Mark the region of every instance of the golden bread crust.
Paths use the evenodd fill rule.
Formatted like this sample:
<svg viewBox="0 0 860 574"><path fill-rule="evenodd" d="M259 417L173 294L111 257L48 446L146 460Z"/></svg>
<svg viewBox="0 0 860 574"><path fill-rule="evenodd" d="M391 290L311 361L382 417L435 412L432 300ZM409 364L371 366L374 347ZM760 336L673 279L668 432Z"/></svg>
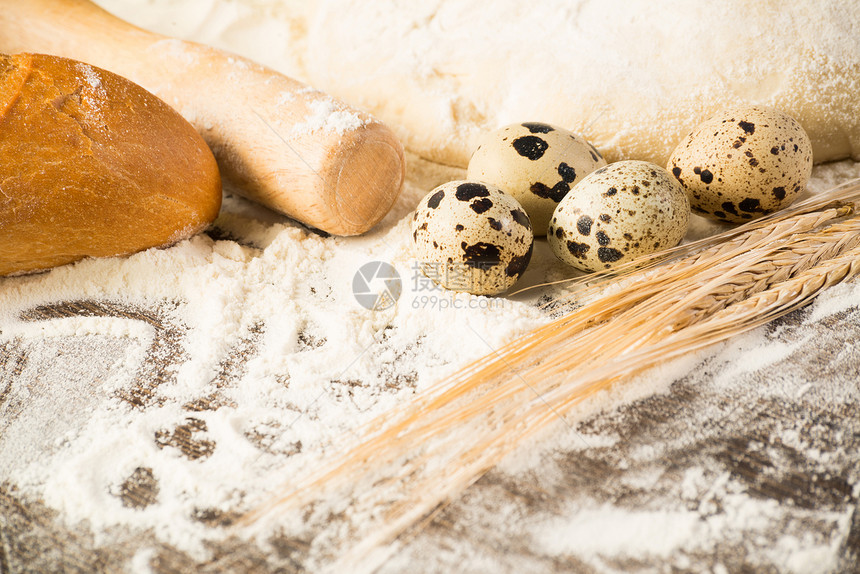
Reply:
<svg viewBox="0 0 860 574"><path fill-rule="evenodd" d="M212 153L194 128L169 106L139 86L115 74L74 60L38 54L0 55L0 275L18 274L45 269L89 257L125 255L151 247L168 245L197 233L217 217L221 201L220 175Z"/></svg>

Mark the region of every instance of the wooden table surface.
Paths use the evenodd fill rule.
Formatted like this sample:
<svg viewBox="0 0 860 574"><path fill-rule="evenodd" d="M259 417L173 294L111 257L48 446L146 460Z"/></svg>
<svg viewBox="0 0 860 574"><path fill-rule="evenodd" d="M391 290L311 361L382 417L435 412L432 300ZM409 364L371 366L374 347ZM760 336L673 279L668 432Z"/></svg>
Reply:
<svg viewBox="0 0 860 574"><path fill-rule="evenodd" d="M832 564L840 572L860 572L860 308L856 307L813 321L808 310L799 310L767 326L764 333L777 344L792 343L795 351L776 363L731 376L732 341L704 357L686 377L673 381L666 391L593 414L578 423L574 432L561 433L539 457L491 471L431 519L403 537L403 544L382 567L380 572L737 572L820 571L821 564ZM15 484L0 483L0 572L127 572L141 548L148 548L149 567L155 572L304 572L313 533L300 538L273 536L268 551L234 537L211 547L211 557L201 562L147 533L114 528L107 540L97 541L85 527L68 528L44 502L24 495ZM182 332L157 309L134 309L90 300L36 308L26 313L29 320L83 315L132 316L156 328L150 356L167 357L177 352ZM207 456L214 445L196 437L204 422L193 413L219 407L218 392L186 406L187 424L153 435L155 444L175 447L190 460ZM572 541L563 549L540 538L548 526L581 516L620 516L635 526L620 529L614 541L611 530L620 524L595 522L592 542L604 549L599 554ZM16 405L6 400L30 359L24 349L9 343L0 347L0 434L7 430L16 417ZM153 401L153 390L173 375L162 361L146 361L121 399L139 407ZM159 485L150 469L137 468L116 493L125 507L144 508L156 501ZM705 528L703 543L664 544L670 529L686 524L658 519L663 514L690 517ZM237 376L254 344L253 331L223 362L219 378L226 385ZM230 525L236 516L202 510L195 519L215 529ZM638 523L655 542L650 546L631 538L629 548L618 541L635 533ZM87 355L80 342L69 338L65 352Z"/></svg>

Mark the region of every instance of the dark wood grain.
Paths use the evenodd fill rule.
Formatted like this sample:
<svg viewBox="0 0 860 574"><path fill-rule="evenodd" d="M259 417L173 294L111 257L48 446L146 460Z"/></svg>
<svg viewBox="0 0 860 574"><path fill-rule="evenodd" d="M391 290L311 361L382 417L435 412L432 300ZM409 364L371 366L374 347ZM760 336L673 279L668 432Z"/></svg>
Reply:
<svg viewBox="0 0 860 574"><path fill-rule="evenodd" d="M572 442L546 451L540 461L516 473L493 469L458 498L438 508L401 538L402 547L380 571L481 572L491 563L495 572L707 571L722 566L730 572L778 572L778 566L762 558L762 548L773 547L788 529L826 538L834 532L827 513L850 513L850 529L836 550L840 572L855 572L860 558L860 513L855 486L860 479L860 357L854 343L860 335L860 312L853 310L810 325L800 310L768 327L773 336L803 342L795 353L773 365L717 384L724 366L707 358L688 376L674 382L667 391L590 416L579 422ZM153 534L114 529L108 543L98 547L87 529L64 526L54 511L17 490L16 485L2 484L0 488L0 572L124 572L139 549L149 550L149 567L156 573L304 572L316 540L313 528L302 538L275 532L264 547L232 537L211 547L211 556L203 562L158 541ZM696 509L712 504L708 512L721 513L722 495L682 497L683 479L691 469L700 469L707 481L724 476L751 500L772 501L784 518L749 538L717 540L711 550L681 549L667 556L604 556L598 569L586 556L546 554L519 524L568 514L576 509L607 505L622 510ZM32 321L73 316L118 316L142 321L156 329L155 341L147 351L148 360L134 379L135 389L121 398L134 407L157 404L159 386L173 375L164 363L185 361L180 347L183 328L171 319L170 306L145 309L110 303L73 302L33 309L23 317ZM152 441L161 448L174 449L189 460L206 459L216 446L206 436L206 423L194 414L230 405L225 392L243 376L248 359L254 356L265 325L254 325L229 349L202 398L184 405L188 415L183 422L155 433ZM142 509L158 502L160 484L149 468L138 467L118 486L116 494L126 507ZM0 406L9 385L28 363L25 349L13 341L0 346ZM230 528L239 517L239 513L199 507L193 518L212 529ZM645 472L655 477L652 485L638 486L628 478ZM364 381L346 379L331 382L344 393ZM262 434L248 437L264 451L272 439ZM302 450L300 442L273 454L286 457ZM786 440L789 430L804 438L804 449ZM591 437L617 437L612 446ZM402 349L395 360L408 360L409 349ZM308 334L304 340L310 350L317 339ZM810 456L809 449L829 455L823 459ZM515 517L511 522L499 523L499 516ZM806 393L795 392L799 385L809 385ZM414 385L408 374L399 384Z"/></svg>
<svg viewBox="0 0 860 574"><path fill-rule="evenodd" d="M70 317L120 317L144 322L154 328L155 336L146 354L146 360L135 376L133 384L121 394L120 398L137 408L142 408L160 400L156 395L157 388L166 382L175 380L175 367L187 358L181 345L186 329L170 318L170 313L180 303L166 301L148 308L134 307L119 303L88 301L72 301L35 307L19 315L22 320L33 322Z"/></svg>

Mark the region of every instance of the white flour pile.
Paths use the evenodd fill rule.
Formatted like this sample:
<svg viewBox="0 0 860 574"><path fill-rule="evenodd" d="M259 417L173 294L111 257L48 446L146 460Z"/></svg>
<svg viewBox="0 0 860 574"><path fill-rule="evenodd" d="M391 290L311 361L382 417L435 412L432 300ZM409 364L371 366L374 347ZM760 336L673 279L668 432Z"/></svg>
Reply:
<svg viewBox="0 0 860 574"><path fill-rule="evenodd" d="M656 5L648 0L551 0L528 4L515 0L496 0L491 8L479 1L424 0L420 3L383 1L370 6L360 0L100 0L110 10L149 29L230 49L329 92L389 123L413 153L450 165L464 166L482 132L535 115L588 137L610 161L632 158L664 163L675 145L694 125L724 108L744 103L768 104L798 119L810 135L817 161L860 156L860 117L857 112L860 40L860 12L854 4L835 1L797 0L789 6L729 0L713 3L667 0Z"/></svg>
<svg viewBox="0 0 860 574"><path fill-rule="evenodd" d="M550 319L534 295L494 299L444 292L429 285L415 269L410 250L409 215L421 196L435 185L463 174L411 158L409 181L395 208L377 228L361 238L324 237L240 199L228 198L214 231L163 250L150 250L125 259L89 260L31 277L0 279L0 348L28 357L0 368L0 478L57 511L66 525L92 530L98 544L110 542L118 527L145 532L201 560L207 556L207 542L230 534L198 519L202 512L234 515L281 492L281 486L320 458L337 457L330 444L372 418L410 400L411 396L453 370ZM594 510L574 516L544 516L525 525L550 554L638 553L661 556L679 548L700 549L727 532L754 528L762 508L739 496L729 516L702 522L697 512ZM280 53L292 34L271 19L274 3L233 3L182 3L175 13L169 2L100 2L152 28L244 51ZM402 278L402 293L394 307L373 312L359 305L353 293L353 278L362 265L374 260L393 264ZM650 372L628 387L584 404L579 418L667 389L671 382L686 375L708 352ZM778 345L758 332L748 336L733 361L735 375L763 368L793 349ZM126 481L144 467L158 483L156 500L140 508L126 506L119 495ZM520 286L573 276L539 241L531 267ZM816 193L860 175L860 164L844 162L816 168L809 189ZM102 304L96 315L32 319L20 315L36 307L90 301ZM822 315L854 307L860 299L857 283L836 290L814 309ZM161 381L139 408L122 397L143 376ZM317 130L338 119L321 106L300 130ZM180 450L178 436L191 436L198 448L193 458ZM217 410L193 410L187 405L214 396ZM828 555L830 541L810 544L812 558ZM305 526L298 521L276 526L297 535ZM619 528L632 535L628 547L617 547ZM705 235L714 228L700 221L690 235ZM146 548L130 567L146 570ZM145 314L151 321L125 317L118 310ZM699 489L694 473L684 481ZM634 536L640 529L648 531L648 539ZM801 543L789 536L786 549ZM512 470L530 466L514 460Z"/></svg>

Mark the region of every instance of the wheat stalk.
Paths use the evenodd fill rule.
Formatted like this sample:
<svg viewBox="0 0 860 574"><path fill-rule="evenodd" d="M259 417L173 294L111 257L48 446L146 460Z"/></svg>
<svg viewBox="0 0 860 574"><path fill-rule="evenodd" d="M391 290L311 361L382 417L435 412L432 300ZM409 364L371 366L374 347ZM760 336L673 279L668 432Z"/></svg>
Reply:
<svg viewBox="0 0 860 574"><path fill-rule="evenodd" d="M829 286L856 275L860 269L860 216L838 221L853 212L854 202L860 200L860 183L855 182L809 200L784 213L713 238L672 251L662 265L631 266L603 296L595 296L598 287L581 282L578 294L596 298L568 315L532 331L421 394L403 410L383 416L363 429L365 438L340 460L294 484L281 498L246 516L241 524L250 524L264 515L299 507L334 489L351 491L355 507L373 509L377 523L372 532L348 541L339 564L369 564L374 549L396 537L445 500L462 491L507 454L592 395L662 361L717 343L801 306Z"/></svg>

